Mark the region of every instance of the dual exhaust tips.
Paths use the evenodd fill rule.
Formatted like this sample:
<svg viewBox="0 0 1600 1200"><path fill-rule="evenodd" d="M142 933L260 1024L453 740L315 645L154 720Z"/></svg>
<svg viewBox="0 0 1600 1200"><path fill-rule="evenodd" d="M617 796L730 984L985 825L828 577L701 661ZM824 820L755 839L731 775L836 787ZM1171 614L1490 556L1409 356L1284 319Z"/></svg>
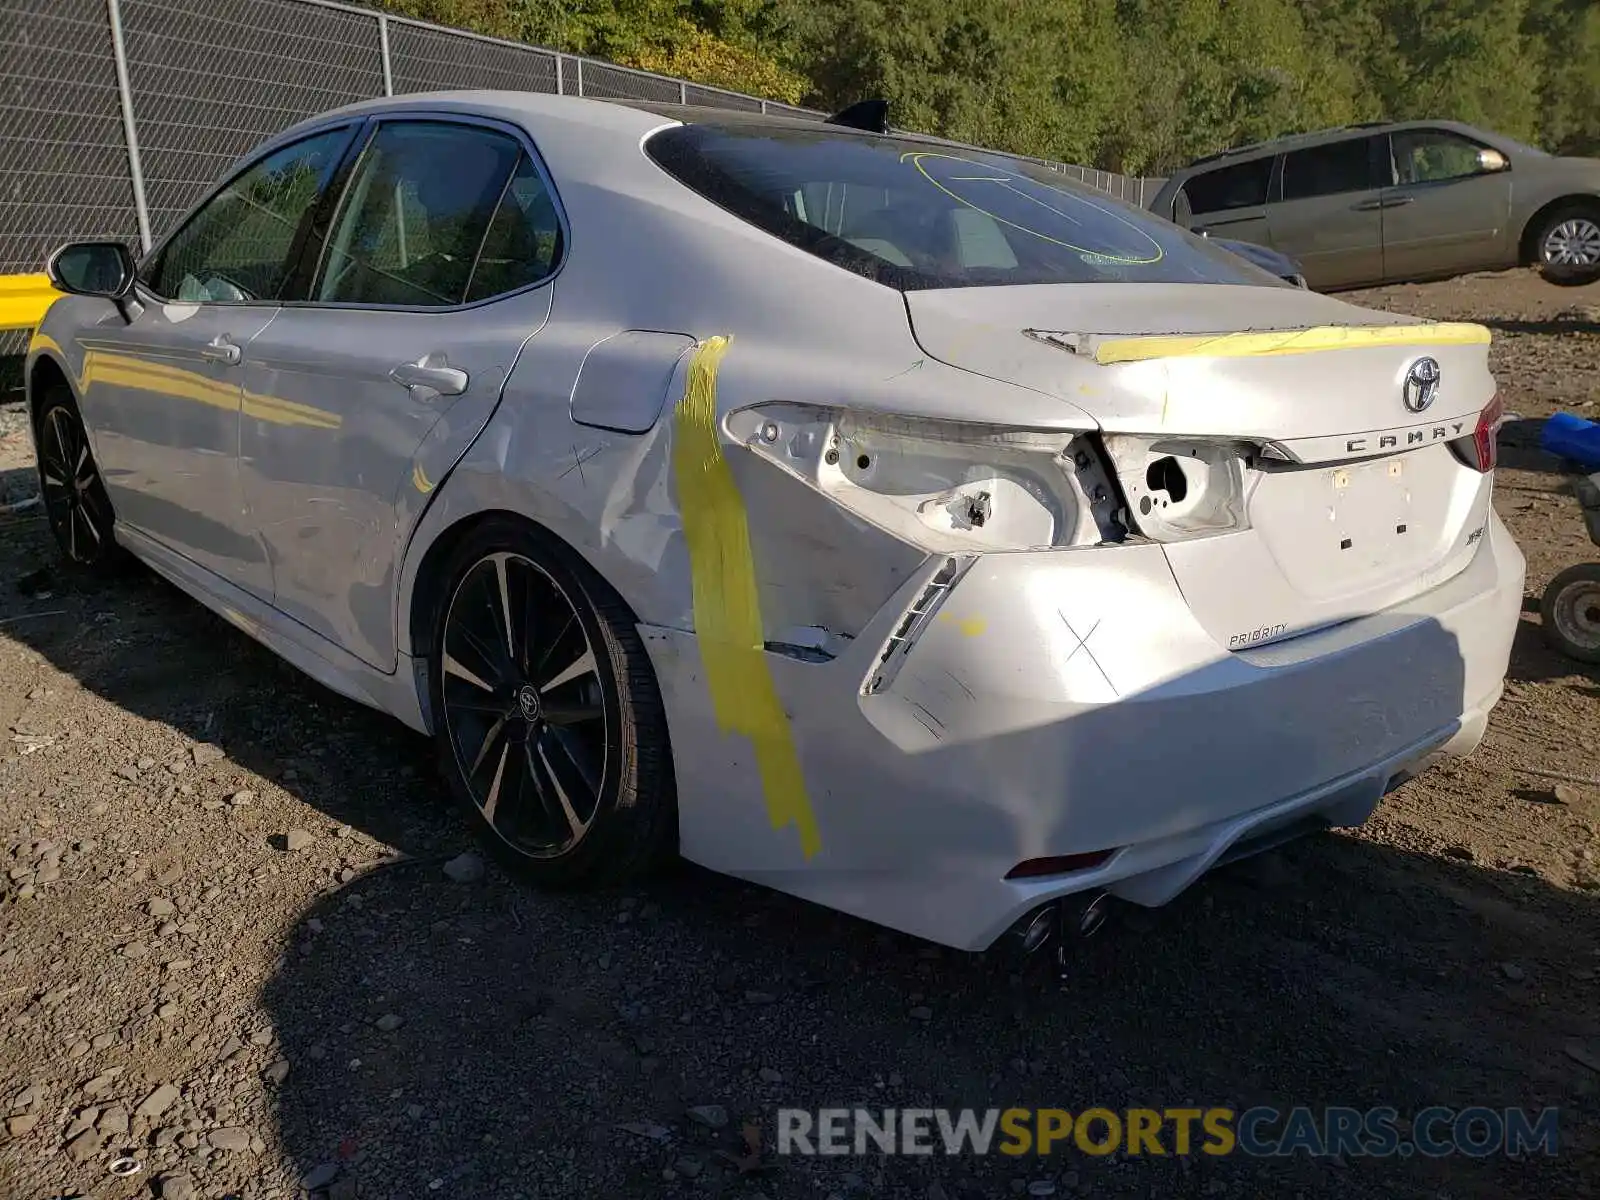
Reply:
<svg viewBox="0 0 1600 1200"><path fill-rule="evenodd" d="M1111 911L1113 901L1109 892L1099 891L1070 895L1048 903L1028 913L1009 930L1003 940L1013 952L1021 956L1031 956L1055 939L1058 957L1064 956L1067 942L1090 938L1104 925Z"/></svg>

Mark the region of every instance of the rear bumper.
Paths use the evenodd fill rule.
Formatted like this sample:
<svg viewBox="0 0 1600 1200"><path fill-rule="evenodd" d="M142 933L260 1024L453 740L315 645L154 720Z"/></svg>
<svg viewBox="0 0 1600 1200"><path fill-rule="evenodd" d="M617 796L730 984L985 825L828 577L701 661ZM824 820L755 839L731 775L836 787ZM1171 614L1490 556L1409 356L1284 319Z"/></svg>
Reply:
<svg viewBox="0 0 1600 1200"><path fill-rule="evenodd" d="M1359 824L1395 780L1476 746L1500 689L1521 604L1523 557L1497 519L1469 567L1451 581L1401 605L1321 632L1231 654L1195 623L1158 545L1078 552L992 555L977 559L901 649L880 664L881 651L940 564L913 580L842 657L821 665L766 655L792 736L822 848L807 861L794 828L773 826L751 743L715 728L693 634L645 629L666 696L679 782L682 849L695 861L945 944L981 950L1037 904L1073 892L1104 889L1141 905L1167 902L1223 857L1297 823ZM1103 850L1116 852L1096 870L1021 882L1003 877L1022 860Z"/></svg>

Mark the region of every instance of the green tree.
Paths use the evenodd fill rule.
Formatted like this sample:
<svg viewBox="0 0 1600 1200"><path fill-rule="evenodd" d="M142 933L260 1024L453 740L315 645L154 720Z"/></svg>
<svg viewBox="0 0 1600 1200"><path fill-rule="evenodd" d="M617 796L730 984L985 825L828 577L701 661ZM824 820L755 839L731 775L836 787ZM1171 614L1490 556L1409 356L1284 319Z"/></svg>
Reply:
<svg viewBox="0 0 1600 1200"><path fill-rule="evenodd" d="M1600 4L1590 0L1530 0L1522 29L1527 37L1542 49L1539 136L1546 149L1566 154L1600 155Z"/></svg>
<svg viewBox="0 0 1600 1200"><path fill-rule="evenodd" d="M894 124L1000 148L1131 173L1159 173L1204 153L1288 133L1366 120L1413 117L1459 119L1570 153L1600 152L1600 0L370 0L389 11L559 48L785 101L835 108L873 95L887 98Z"/></svg>
<svg viewBox="0 0 1600 1200"><path fill-rule="evenodd" d="M1380 32L1365 49L1363 72L1385 118L1455 119L1488 126L1515 137L1532 137L1536 132L1541 69L1539 49L1522 31L1528 0L1399 0L1368 0Z"/></svg>

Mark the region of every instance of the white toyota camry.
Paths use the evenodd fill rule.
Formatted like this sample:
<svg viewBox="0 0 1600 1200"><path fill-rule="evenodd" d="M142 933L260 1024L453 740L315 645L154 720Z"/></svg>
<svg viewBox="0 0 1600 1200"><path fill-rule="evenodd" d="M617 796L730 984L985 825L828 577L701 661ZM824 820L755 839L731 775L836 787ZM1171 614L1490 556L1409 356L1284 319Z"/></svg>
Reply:
<svg viewBox="0 0 1600 1200"><path fill-rule="evenodd" d="M365 103L298 125L249 156L139 264L112 242L63 247L49 269L63 292L33 339L26 370L47 510L66 555L89 570L130 552L316 678L435 737L448 783L500 858L548 886L615 881L673 854L957 947L982 948L1068 897L1088 925L1101 895L1163 904L1213 866L1315 828L1361 823L1396 781L1477 744L1499 692L1522 599L1523 558L1490 507L1498 405L1482 327L1417 322L1298 290L1170 224L1009 156L833 124L510 93L451 93Z"/></svg>

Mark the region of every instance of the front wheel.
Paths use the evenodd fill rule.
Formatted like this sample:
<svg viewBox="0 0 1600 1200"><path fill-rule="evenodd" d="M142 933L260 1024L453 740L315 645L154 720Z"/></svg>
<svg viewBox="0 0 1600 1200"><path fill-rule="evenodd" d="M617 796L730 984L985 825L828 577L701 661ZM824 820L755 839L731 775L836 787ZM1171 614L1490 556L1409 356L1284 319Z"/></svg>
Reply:
<svg viewBox="0 0 1600 1200"><path fill-rule="evenodd" d="M674 784L664 709L650 661L628 607L574 552L545 532L513 519L493 518L470 532L451 557L435 621L430 674L432 709L443 770L455 796L473 819L490 851L513 871L542 886L572 887L625 881L656 865L675 845L677 822Z"/></svg>
<svg viewBox="0 0 1600 1200"><path fill-rule="evenodd" d="M1600 563L1586 563L1570 567L1556 576L1545 591L1541 605L1544 634L1550 645L1564 655L1585 663L1600 663Z"/></svg>
<svg viewBox="0 0 1600 1200"><path fill-rule="evenodd" d="M44 392L34 430L37 464L43 501L50 527L63 555L72 565L96 573L108 573L122 563L122 556L114 537L114 519L112 507L89 445L87 435L69 388L59 384Z"/></svg>

